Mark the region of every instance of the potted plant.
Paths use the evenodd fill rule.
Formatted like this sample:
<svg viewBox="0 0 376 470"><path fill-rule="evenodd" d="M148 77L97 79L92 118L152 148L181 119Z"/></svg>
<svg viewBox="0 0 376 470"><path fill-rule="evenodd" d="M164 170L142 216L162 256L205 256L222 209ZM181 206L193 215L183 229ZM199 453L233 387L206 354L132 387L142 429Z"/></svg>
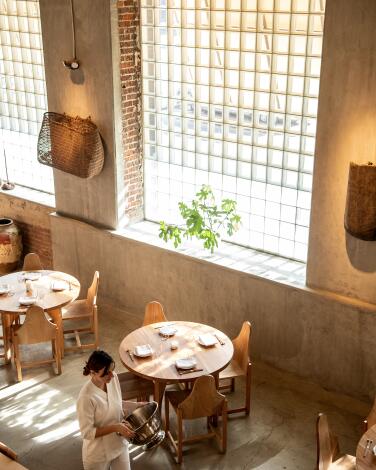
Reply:
<svg viewBox="0 0 376 470"><path fill-rule="evenodd" d="M226 231L227 235L232 236L234 232L238 230L240 226L241 217L236 213L236 201L229 199L223 199L219 206L216 204L214 195L210 186L203 185L200 190L196 195L197 199L193 199L190 205L180 201L178 205L182 217L185 221L185 225L166 224L164 221L160 221L159 237L165 241L172 240L176 249L182 242L182 237L189 238L195 237L199 240L203 241L204 248L210 250L212 254L217 246L221 236L221 232Z"/></svg>

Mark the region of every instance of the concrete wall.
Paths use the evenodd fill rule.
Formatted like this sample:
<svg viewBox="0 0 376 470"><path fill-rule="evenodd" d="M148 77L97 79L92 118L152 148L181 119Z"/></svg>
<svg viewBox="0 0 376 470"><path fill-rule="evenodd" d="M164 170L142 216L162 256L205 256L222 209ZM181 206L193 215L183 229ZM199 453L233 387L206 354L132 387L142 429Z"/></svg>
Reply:
<svg viewBox="0 0 376 470"><path fill-rule="evenodd" d="M326 13L320 91L311 219L307 273L307 284L313 286L376 303L376 242L368 242L357 239L346 233L343 226L347 188L349 162L366 163L370 161L376 162L376 27L376 4L374 0L364 0L353 2L346 0L328 0L326 4Z"/></svg>
<svg viewBox="0 0 376 470"><path fill-rule="evenodd" d="M117 19L111 18L116 12L116 2L99 0L82 0L74 2L77 57L81 65L77 71L71 71L63 66L63 60L71 59L73 46L70 2L58 0L40 0L40 6L48 102L48 110L84 118L89 116L98 127L104 143L105 151L105 165L101 174L91 179L82 179L54 169L54 178L56 201L56 209L61 213L96 224L112 228L118 227L118 204L122 188L118 186L122 179L117 177L121 170L117 171L117 165L121 163L121 159L116 160L115 146L121 146L121 140L115 141L114 115L116 108L115 104L120 100L120 79L113 80L113 65L119 71L119 53L112 55L112 33L116 43L117 29ZM121 157L121 150L117 154Z"/></svg>

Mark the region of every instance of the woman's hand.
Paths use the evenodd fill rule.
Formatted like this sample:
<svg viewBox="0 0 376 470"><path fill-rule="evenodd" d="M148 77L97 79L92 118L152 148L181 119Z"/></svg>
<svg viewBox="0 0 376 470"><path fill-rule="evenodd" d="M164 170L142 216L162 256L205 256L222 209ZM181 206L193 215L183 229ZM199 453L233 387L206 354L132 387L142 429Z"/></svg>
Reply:
<svg viewBox="0 0 376 470"><path fill-rule="evenodd" d="M126 438L130 438L134 436L135 434L133 430L131 428L128 423L120 423L116 426L118 427L117 432L122 436Z"/></svg>

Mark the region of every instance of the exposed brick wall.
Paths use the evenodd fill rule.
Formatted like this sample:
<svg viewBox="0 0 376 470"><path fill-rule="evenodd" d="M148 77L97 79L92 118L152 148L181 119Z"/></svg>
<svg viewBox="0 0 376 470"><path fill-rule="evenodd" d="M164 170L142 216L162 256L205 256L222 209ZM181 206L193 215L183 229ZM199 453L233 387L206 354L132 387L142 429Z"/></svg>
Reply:
<svg viewBox="0 0 376 470"><path fill-rule="evenodd" d="M125 197L126 205L125 211L128 218L133 221L143 219L143 172L141 110L141 64L140 41L140 9L138 0L119 0L117 3L118 9L120 52L120 71L122 94L122 135L124 158Z"/></svg>
<svg viewBox="0 0 376 470"><path fill-rule="evenodd" d="M50 207L15 197L9 194L0 193L0 217L7 217L13 219L20 229L22 234L23 252L24 255L30 252L35 252L39 254L44 268L53 268L53 259L49 215L54 209Z"/></svg>

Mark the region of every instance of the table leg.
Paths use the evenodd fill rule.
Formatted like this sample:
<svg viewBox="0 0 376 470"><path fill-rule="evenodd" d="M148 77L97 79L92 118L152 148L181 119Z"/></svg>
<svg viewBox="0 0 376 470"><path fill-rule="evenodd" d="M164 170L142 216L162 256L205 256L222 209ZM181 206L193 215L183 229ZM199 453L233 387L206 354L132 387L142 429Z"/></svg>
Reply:
<svg viewBox="0 0 376 470"><path fill-rule="evenodd" d="M1 313L2 319L3 338L4 352L4 358L5 364L9 364L11 359L11 325L13 321L13 314L9 314L4 312Z"/></svg>
<svg viewBox="0 0 376 470"><path fill-rule="evenodd" d="M218 390L219 386L219 372L217 372L212 374L215 380L216 389ZM218 414L217 414L213 416L212 423L214 427L218 426Z"/></svg>
<svg viewBox="0 0 376 470"><path fill-rule="evenodd" d="M57 338L59 343L61 355L61 358L65 357L64 356L64 338L63 329L62 312L60 308L56 308L58 309L53 309L48 311L49 316L50 315L57 327Z"/></svg>
<svg viewBox="0 0 376 470"><path fill-rule="evenodd" d="M161 409L164 392L166 387L166 382L154 381L154 399L158 404L160 413L161 413Z"/></svg>

